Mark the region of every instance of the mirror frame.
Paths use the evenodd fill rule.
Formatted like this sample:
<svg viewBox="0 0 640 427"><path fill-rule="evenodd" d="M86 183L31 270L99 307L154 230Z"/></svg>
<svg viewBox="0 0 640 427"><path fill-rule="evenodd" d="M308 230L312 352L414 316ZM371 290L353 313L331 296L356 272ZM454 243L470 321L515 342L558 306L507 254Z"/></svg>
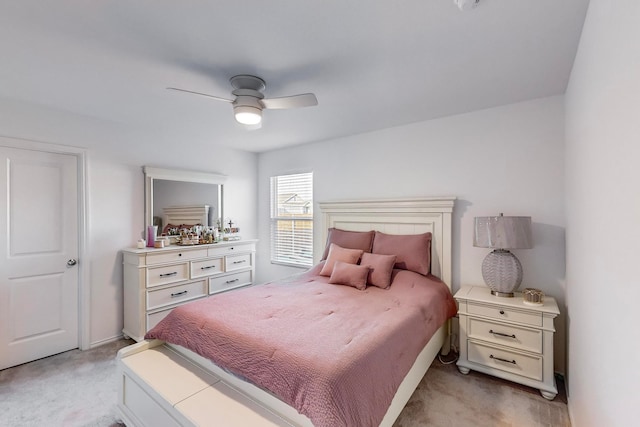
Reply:
<svg viewBox="0 0 640 427"><path fill-rule="evenodd" d="M219 174L213 173L185 170L160 168L157 167L143 166L143 171L145 178L145 231L148 226L153 224L153 184L156 179L164 180L211 184L218 185L219 189L217 197L218 208L218 216L221 221L224 216L224 207L223 202L224 186L227 176Z"/></svg>

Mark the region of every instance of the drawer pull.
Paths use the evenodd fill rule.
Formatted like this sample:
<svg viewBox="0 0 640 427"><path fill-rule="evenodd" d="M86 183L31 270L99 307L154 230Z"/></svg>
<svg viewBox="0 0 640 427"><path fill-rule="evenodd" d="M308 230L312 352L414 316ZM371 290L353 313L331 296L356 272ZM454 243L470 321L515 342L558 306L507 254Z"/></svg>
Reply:
<svg viewBox="0 0 640 427"><path fill-rule="evenodd" d="M503 315L505 314L504 310L500 310L499 312L502 316Z"/></svg>
<svg viewBox="0 0 640 427"><path fill-rule="evenodd" d="M246 262L246 260L242 260L238 261L234 261L233 264L240 264Z"/></svg>
<svg viewBox="0 0 640 427"><path fill-rule="evenodd" d="M184 290L179 292L173 293L171 294L171 298L176 297L187 294L188 292L188 290Z"/></svg>
<svg viewBox="0 0 640 427"><path fill-rule="evenodd" d="M158 276L163 277L169 277L174 276L178 274L178 272L173 272L169 273L161 274Z"/></svg>
<svg viewBox="0 0 640 427"><path fill-rule="evenodd" d="M233 283L238 281L240 280L236 278L236 279L226 281L227 284Z"/></svg>
<svg viewBox="0 0 640 427"><path fill-rule="evenodd" d="M499 332L496 332L492 330L490 330L489 333L500 336L505 337L516 339L516 338L515 334L511 334L511 335Z"/></svg>
<svg viewBox="0 0 640 427"><path fill-rule="evenodd" d="M515 366L516 362L515 360L511 360L511 361L501 358L490 355L490 358L495 360L507 363L514 364Z"/></svg>
<svg viewBox="0 0 640 427"><path fill-rule="evenodd" d="M217 267L214 265L211 266L207 266L201 267L201 270L205 270Z"/></svg>

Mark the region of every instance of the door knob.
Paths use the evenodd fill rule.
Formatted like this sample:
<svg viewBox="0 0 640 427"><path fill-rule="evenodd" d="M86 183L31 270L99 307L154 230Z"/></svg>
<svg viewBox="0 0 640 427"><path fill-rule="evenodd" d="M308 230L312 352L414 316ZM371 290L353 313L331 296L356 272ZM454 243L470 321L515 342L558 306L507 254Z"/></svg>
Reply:
<svg viewBox="0 0 640 427"><path fill-rule="evenodd" d="M67 266L73 266L77 264L77 260L75 259L69 259L67 262Z"/></svg>

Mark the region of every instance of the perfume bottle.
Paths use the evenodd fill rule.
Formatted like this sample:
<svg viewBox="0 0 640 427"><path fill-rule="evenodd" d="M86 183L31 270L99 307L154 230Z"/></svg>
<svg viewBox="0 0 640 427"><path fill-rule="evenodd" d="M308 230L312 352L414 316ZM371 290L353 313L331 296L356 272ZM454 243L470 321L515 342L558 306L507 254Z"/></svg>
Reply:
<svg viewBox="0 0 640 427"><path fill-rule="evenodd" d="M148 226L147 231L147 247L151 247L151 248L155 247L155 243L158 227L159 226Z"/></svg>

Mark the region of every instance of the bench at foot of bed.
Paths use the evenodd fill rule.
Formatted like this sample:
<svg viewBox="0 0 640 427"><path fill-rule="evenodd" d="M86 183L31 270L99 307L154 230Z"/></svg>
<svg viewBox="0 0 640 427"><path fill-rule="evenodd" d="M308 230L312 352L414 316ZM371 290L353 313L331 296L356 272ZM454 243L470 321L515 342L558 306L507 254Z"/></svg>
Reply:
<svg viewBox="0 0 640 427"><path fill-rule="evenodd" d="M118 410L123 422L129 427L144 426L195 426L216 425L245 427L249 425L258 427L291 426L292 424L270 411L178 353L157 340L148 342L144 341L122 349L118 354L118 373L119 389Z"/></svg>

